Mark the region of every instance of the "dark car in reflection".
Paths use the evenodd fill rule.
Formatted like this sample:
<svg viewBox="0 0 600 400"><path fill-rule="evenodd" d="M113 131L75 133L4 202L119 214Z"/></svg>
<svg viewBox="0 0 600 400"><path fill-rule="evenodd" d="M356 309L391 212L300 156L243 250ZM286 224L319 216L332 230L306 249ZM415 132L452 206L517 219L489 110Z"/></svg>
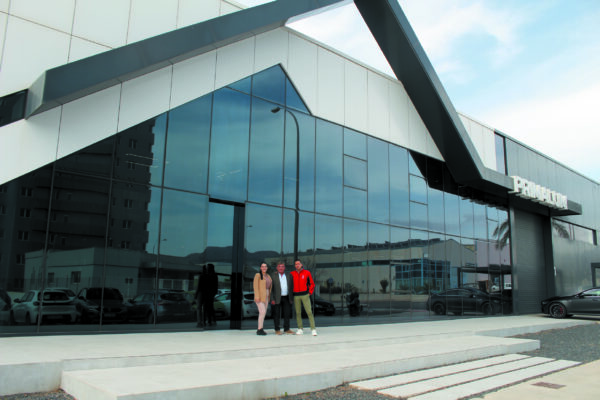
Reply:
<svg viewBox="0 0 600 400"><path fill-rule="evenodd" d="M431 311L438 315L445 315L450 312L456 315L461 315L466 312L473 313L494 314L501 312L503 308L501 299L497 296L493 296L485 292L478 289L467 287L456 288L430 294L426 304L427 310Z"/></svg>
<svg viewBox="0 0 600 400"><path fill-rule="evenodd" d="M124 303L123 297L120 291L116 288L104 287L83 288L77 295L76 304L82 322L85 323L99 322L101 313L103 322L117 321L118 322L126 322L128 317L127 308ZM99 311L102 306L102 313Z"/></svg>
<svg viewBox="0 0 600 400"><path fill-rule="evenodd" d="M140 294L126 303L128 310L128 320L140 321L148 323L153 323L155 317L157 322L174 321L191 321L195 316L190 302L183 291L159 290L157 299L157 293L153 291Z"/></svg>
<svg viewBox="0 0 600 400"><path fill-rule="evenodd" d="M310 296L311 303L314 315L322 315L331 316L335 314L335 307L333 303L326 300L317 295L313 295L315 296ZM302 308L302 313L303 317L307 317L303 307Z"/></svg>
<svg viewBox="0 0 600 400"><path fill-rule="evenodd" d="M551 317L556 318L562 318L570 316L574 314L596 314L600 315L600 288L591 288L573 295L552 297L542 300L541 305L541 309L542 313L547 314Z"/></svg>

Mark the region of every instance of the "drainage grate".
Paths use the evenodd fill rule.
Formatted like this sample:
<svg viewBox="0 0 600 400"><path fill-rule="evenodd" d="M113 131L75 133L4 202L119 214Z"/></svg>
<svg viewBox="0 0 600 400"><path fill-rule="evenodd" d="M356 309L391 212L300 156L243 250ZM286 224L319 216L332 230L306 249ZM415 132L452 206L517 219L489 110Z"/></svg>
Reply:
<svg viewBox="0 0 600 400"><path fill-rule="evenodd" d="M564 385L557 384L546 382L538 382L533 384L533 385L543 387L554 389L558 389L566 386Z"/></svg>

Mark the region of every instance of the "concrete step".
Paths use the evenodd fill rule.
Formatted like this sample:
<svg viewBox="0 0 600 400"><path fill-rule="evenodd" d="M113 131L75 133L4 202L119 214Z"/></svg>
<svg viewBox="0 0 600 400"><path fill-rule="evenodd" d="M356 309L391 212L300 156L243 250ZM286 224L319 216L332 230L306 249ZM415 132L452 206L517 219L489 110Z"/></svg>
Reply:
<svg viewBox="0 0 600 400"><path fill-rule="evenodd" d="M302 351L286 352L282 342L253 356L197 362L187 362L128 367L63 371L61 388L77 398L110 400L123 399L131 400L154 399L221 399L225 398L248 399L259 399L315 391L353 381L481 358L536 349L540 344L536 341L480 336L460 336L443 339L417 341L410 343L390 343L386 341L364 346L350 341L340 348L323 350L318 341L324 339L320 336L316 338L310 337L290 338L290 346L300 346Z"/></svg>

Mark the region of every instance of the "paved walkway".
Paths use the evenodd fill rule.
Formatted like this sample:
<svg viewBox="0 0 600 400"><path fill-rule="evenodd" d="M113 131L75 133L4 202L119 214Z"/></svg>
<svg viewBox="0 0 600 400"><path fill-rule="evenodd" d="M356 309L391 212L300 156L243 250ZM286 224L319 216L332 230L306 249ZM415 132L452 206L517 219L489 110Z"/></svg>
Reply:
<svg viewBox="0 0 600 400"><path fill-rule="evenodd" d="M329 327L319 329L318 337L289 335L259 337L252 331L233 331L18 337L0 339L0 395L54 390L60 387L80 400L95 399L171 399L223 398L258 399L314 391L346 383L533 350L539 348L539 342L534 340L507 338L514 335L568 327L592 322L573 320L555 320L535 315L418 322L382 325ZM561 362L562 368L570 366Z"/></svg>

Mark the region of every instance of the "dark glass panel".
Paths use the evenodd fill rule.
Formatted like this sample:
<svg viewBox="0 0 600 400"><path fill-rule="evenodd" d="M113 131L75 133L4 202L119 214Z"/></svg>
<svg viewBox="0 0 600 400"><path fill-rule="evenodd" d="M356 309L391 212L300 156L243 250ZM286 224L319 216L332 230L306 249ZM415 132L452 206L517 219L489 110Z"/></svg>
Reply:
<svg viewBox="0 0 600 400"><path fill-rule="evenodd" d="M272 112L275 108L273 104L253 97L250 142L250 153L248 187L248 200L274 205L281 205L283 193L283 166L284 144L284 112Z"/></svg>
<svg viewBox="0 0 600 400"><path fill-rule="evenodd" d="M474 203L474 238L482 240L487 240L487 226L486 207L484 204Z"/></svg>
<svg viewBox="0 0 600 400"><path fill-rule="evenodd" d="M385 322L389 321L391 295L394 283L390 274L390 229L388 225L369 223L368 228L368 277L370 289L368 299L367 308L370 319L376 318L376 322Z"/></svg>
<svg viewBox="0 0 600 400"><path fill-rule="evenodd" d="M430 231L444 232L445 228L444 197L444 192L440 190L434 189L429 186L428 195L428 223Z"/></svg>
<svg viewBox="0 0 600 400"><path fill-rule="evenodd" d="M252 76L252 95L283 105L285 102L285 89L286 77L283 71L279 65L260 72Z"/></svg>
<svg viewBox="0 0 600 400"><path fill-rule="evenodd" d="M428 214L427 205L422 204L414 202L410 202L410 224L411 228L423 229L427 229L428 225Z"/></svg>
<svg viewBox="0 0 600 400"><path fill-rule="evenodd" d="M64 283L63 276L57 274L57 270L52 267L44 257L44 249L46 241L46 227L48 220L48 209L50 202L50 191L52 175L52 166L47 166L13 180L0 186L0 293L4 294L0 299L0 333L32 334L38 330L39 308L34 303L45 286L53 286L59 283ZM18 325L9 326L11 311ZM63 332L66 320L59 321ZM52 273L55 277L52 284L48 272ZM42 321L45 325L50 322Z"/></svg>
<svg viewBox="0 0 600 400"><path fill-rule="evenodd" d="M444 234L433 233L429 232L429 239L428 260L429 264L427 290L429 294L441 291L448 287L451 261L448 259L453 256L460 256L460 243L454 237L447 240Z"/></svg>
<svg viewBox="0 0 600 400"><path fill-rule="evenodd" d="M290 81L286 79L286 106L295 109L304 113L309 114L309 111L304 103L302 99Z"/></svg>
<svg viewBox="0 0 600 400"><path fill-rule="evenodd" d="M352 130L348 128L344 128L344 154L357 158L364 160L366 160L367 156L367 136L361 133Z"/></svg>
<svg viewBox="0 0 600 400"><path fill-rule="evenodd" d="M424 204L428 204L427 195L427 185L426 180L422 178L411 174L409 178L410 182L410 200Z"/></svg>
<svg viewBox="0 0 600 400"><path fill-rule="evenodd" d="M424 178L424 172L421 171L412 155L409 153L408 163L409 167L409 172L410 174L418 176Z"/></svg>
<svg viewBox="0 0 600 400"><path fill-rule="evenodd" d="M391 312L393 318L406 319L410 319L411 296L410 287L407 281L407 276L411 268L410 241L410 230L405 228L391 227L390 232L391 261L390 262L391 286Z"/></svg>
<svg viewBox="0 0 600 400"><path fill-rule="evenodd" d="M367 219L367 192L365 191L348 187L344 187L344 216L350 218L365 220Z"/></svg>
<svg viewBox="0 0 600 400"><path fill-rule="evenodd" d="M390 219L392 224L397 225L409 226L409 195L408 150L395 146L389 146L390 162Z"/></svg>
<svg viewBox="0 0 600 400"><path fill-rule="evenodd" d="M449 193L444 193L445 219L445 230L447 234L459 236L460 234L460 221L459 202L459 198L457 195Z"/></svg>
<svg viewBox="0 0 600 400"><path fill-rule="evenodd" d="M213 116L213 121L211 137L209 183L209 194L214 197L238 201L245 201L246 197L248 156L249 125L250 113L250 97L246 95L227 89L222 89L214 93Z"/></svg>
<svg viewBox="0 0 600 400"><path fill-rule="evenodd" d="M315 233L315 215L311 213L300 212L299 217L298 251L298 255L305 266L309 266L314 271Z"/></svg>
<svg viewBox="0 0 600 400"><path fill-rule="evenodd" d="M11 123L24 118L25 111L25 107L27 95L27 90L22 91L7 95L0 98L0 127Z"/></svg>
<svg viewBox="0 0 600 400"><path fill-rule="evenodd" d="M297 208L310 211L314 211L315 175L315 119L302 113L286 110L285 115L285 137L284 196L284 207Z"/></svg>
<svg viewBox="0 0 600 400"><path fill-rule="evenodd" d="M460 214L460 224L461 236L473 238L474 220L473 202L470 199L461 197L459 200Z"/></svg>
<svg viewBox="0 0 600 400"><path fill-rule="evenodd" d="M228 87L244 93L250 94L251 92L251 77L247 77L226 86Z"/></svg>
<svg viewBox="0 0 600 400"><path fill-rule="evenodd" d="M341 126L337 125L321 120L317 120L316 131L316 206L316 211L329 214L338 215L342 215L343 177L343 152L342 147L343 143L342 130Z"/></svg>
<svg viewBox="0 0 600 400"><path fill-rule="evenodd" d="M348 156L344 156L344 185L349 186L360 189L367 190L367 162Z"/></svg>
<svg viewBox="0 0 600 400"><path fill-rule="evenodd" d="M81 174L88 174L107 178L111 176L113 164L113 156L116 146L120 149L119 153L124 154L129 145L128 141L123 141L117 140L118 134L106 139L85 148L73 154L58 160L55 164L57 171L71 172Z"/></svg>
<svg viewBox="0 0 600 400"><path fill-rule="evenodd" d="M360 306L368 303L370 289L367 263L368 259L367 254L367 223L363 221L349 220L344 220L343 225L343 245L344 251L343 258L344 266L343 271L344 291L345 295L344 300L346 304L343 310L343 315L353 318L360 316L364 307Z"/></svg>
<svg viewBox="0 0 600 400"><path fill-rule="evenodd" d="M210 129L210 124L212 100L212 95L207 95L170 111L169 117L166 156L165 177L164 185L168 187L206 193L207 188Z"/></svg>
<svg viewBox="0 0 600 400"><path fill-rule="evenodd" d="M145 184L149 183L158 186L162 185L162 178L163 174L166 126L167 113L144 122L122 132L117 135L117 142L115 151L114 174L115 178L132 182Z"/></svg>
<svg viewBox="0 0 600 400"><path fill-rule="evenodd" d="M374 222L389 223L390 195L389 163L388 152L388 144L380 140L369 138L368 141L368 220Z"/></svg>
<svg viewBox="0 0 600 400"><path fill-rule="evenodd" d="M294 258L298 258L298 249L300 238L300 213L295 210L283 209L283 220L282 243L282 259L290 271L294 265ZM312 238L312 231L310 235Z"/></svg>
<svg viewBox="0 0 600 400"><path fill-rule="evenodd" d="M321 293L324 294L328 289L331 294L336 310L342 311L342 299L344 292L343 269L342 228L342 219L340 218L316 214L314 226L315 251L316 281Z"/></svg>

